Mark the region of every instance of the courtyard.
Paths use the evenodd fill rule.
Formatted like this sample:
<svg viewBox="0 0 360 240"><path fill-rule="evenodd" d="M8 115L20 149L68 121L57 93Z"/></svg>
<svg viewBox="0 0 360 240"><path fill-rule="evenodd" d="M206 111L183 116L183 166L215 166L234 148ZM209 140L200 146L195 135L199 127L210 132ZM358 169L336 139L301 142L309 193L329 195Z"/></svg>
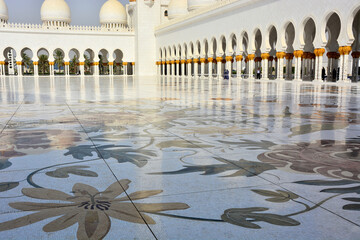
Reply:
<svg viewBox="0 0 360 240"><path fill-rule="evenodd" d="M305 82L204 79L169 77L83 77L4 77L0 79L0 226L2 239L152 239L358 239L360 235L360 94L359 84L316 84Z"/></svg>

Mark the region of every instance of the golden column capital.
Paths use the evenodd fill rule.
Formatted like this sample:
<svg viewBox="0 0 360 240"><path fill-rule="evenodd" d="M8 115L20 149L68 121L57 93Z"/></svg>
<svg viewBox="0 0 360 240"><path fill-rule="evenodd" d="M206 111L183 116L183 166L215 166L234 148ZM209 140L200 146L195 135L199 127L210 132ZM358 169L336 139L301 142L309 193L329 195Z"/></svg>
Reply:
<svg viewBox="0 0 360 240"><path fill-rule="evenodd" d="M167 61L163 61L160 63L164 65L166 62Z"/></svg>
<svg viewBox="0 0 360 240"><path fill-rule="evenodd" d="M70 64L70 62L64 62L64 65L69 66Z"/></svg>
<svg viewBox="0 0 360 240"><path fill-rule="evenodd" d="M220 62L224 59L221 57L216 57L216 61L219 62Z"/></svg>
<svg viewBox="0 0 360 240"><path fill-rule="evenodd" d="M295 50L293 54L294 54L295 58L301 58L303 56L304 52L301 50Z"/></svg>
<svg viewBox="0 0 360 240"><path fill-rule="evenodd" d="M206 61L206 59L204 58L200 58L200 62L203 63L207 62Z"/></svg>
<svg viewBox="0 0 360 240"><path fill-rule="evenodd" d="M16 64L18 65L22 65L22 62L21 61L17 61Z"/></svg>
<svg viewBox="0 0 360 240"><path fill-rule="evenodd" d="M351 53L352 47L350 46L342 46L344 47L340 47L339 50L340 55L349 55L350 51Z"/></svg>
<svg viewBox="0 0 360 240"><path fill-rule="evenodd" d="M278 59L283 59L285 57L286 53L284 52L278 52L277 51L276 56Z"/></svg>
<svg viewBox="0 0 360 240"><path fill-rule="evenodd" d="M235 59L237 60L235 61L239 61L237 62L242 61L243 57L242 55L237 55Z"/></svg>
<svg viewBox="0 0 360 240"><path fill-rule="evenodd" d="M123 62L123 65L126 66L128 65L128 62Z"/></svg>
<svg viewBox="0 0 360 240"><path fill-rule="evenodd" d="M182 64L186 63L186 60L182 60L180 61L181 63Z"/></svg>
<svg viewBox="0 0 360 240"><path fill-rule="evenodd" d="M263 53L262 55L261 53L261 58L265 60L268 60L270 56L270 54L268 53Z"/></svg>
<svg viewBox="0 0 360 240"><path fill-rule="evenodd" d="M323 56L325 52L325 49L323 48L318 48L314 50L314 52L315 56L320 57L318 56Z"/></svg>
<svg viewBox="0 0 360 240"><path fill-rule="evenodd" d="M225 59L227 62L230 61L234 60L233 59L233 57L231 56L226 56Z"/></svg>
<svg viewBox="0 0 360 240"><path fill-rule="evenodd" d="M255 59L255 54L249 54L247 57L249 61L251 61Z"/></svg>
<svg viewBox="0 0 360 240"><path fill-rule="evenodd" d="M180 60L176 60L175 63L178 64L180 63Z"/></svg>
<svg viewBox="0 0 360 240"><path fill-rule="evenodd" d="M114 62L109 62L108 64L111 66L115 65L114 64ZM81 65L80 62L79 64Z"/></svg>
<svg viewBox="0 0 360 240"><path fill-rule="evenodd" d="M194 63L198 63L199 61L199 59L195 58L197 59L193 59L193 61Z"/></svg>
<svg viewBox="0 0 360 240"><path fill-rule="evenodd" d="M286 53L285 58L288 60L292 60L294 58L294 54L290 53Z"/></svg>
<svg viewBox="0 0 360 240"><path fill-rule="evenodd" d="M134 66L135 64L135 62L131 62L131 65Z"/></svg>
<svg viewBox="0 0 360 240"><path fill-rule="evenodd" d="M85 64L85 62L79 62L80 67L81 66L84 66Z"/></svg>
<svg viewBox="0 0 360 240"><path fill-rule="evenodd" d="M192 63L192 59L187 59L186 62L189 63L187 64Z"/></svg>
<svg viewBox="0 0 360 240"><path fill-rule="evenodd" d="M38 62L34 61L36 62L33 62L33 65L38 65ZM5 62L4 63L5 65Z"/></svg>
<svg viewBox="0 0 360 240"><path fill-rule="evenodd" d="M209 62L213 62L214 59L211 57L209 57L208 60Z"/></svg>
<svg viewBox="0 0 360 240"><path fill-rule="evenodd" d="M176 62L173 60L169 62L172 64L174 64Z"/></svg>

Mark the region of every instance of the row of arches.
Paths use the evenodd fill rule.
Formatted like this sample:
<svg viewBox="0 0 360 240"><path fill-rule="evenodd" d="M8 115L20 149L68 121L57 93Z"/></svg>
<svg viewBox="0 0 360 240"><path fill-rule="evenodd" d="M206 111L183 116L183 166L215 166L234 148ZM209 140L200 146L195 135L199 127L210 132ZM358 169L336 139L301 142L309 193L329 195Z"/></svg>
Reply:
<svg viewBox="0 0 360 240"><path fill-rule="evenodd" d="M113 52L103 49L97 52L89 48L82 52L75 48L74 48L67 52L60 48L50 51L45 48L41 48L36 51L26 47L18 51L11 47L5 47L3 53L4 61L0 61L0 75L84 75L134 75L135 63L133 62L127 62L122 59L124 59L123 52L119 49L114 50Z"/></svg>
<svg viewBox="0 0 360 240"><path fill-rule="evenodd" d="M164 46L159 49L158 70L158 75L174 75L222 77L226 69L231 74L239 78L250 78L319 81L359 81L360 33L360 6L353 12L352 31L354 38L350 44L344 44L343 39L347 37L341 36L342 29L348 27L343 25L338 13L333 11L326 15L323 25L318 26L312 17L306 17L300 25L296 25L291 21L286 22L281 28L271 24L264 30L260 27L250 31L243 31L239 34L234 32L227 36L222 35L184 43Z"/></svg>

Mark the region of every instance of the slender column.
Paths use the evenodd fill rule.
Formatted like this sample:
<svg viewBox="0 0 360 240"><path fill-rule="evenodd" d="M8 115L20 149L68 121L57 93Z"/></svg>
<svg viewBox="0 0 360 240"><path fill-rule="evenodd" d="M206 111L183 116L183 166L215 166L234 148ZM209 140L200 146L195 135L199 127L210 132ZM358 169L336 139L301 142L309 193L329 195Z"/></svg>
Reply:
<svg viewBox="0 0 360 240"><path fill-rule="evenodd" d="M323 59L323 54L325 53L325 49L321 48L318 48L314 50L314 53L316 57L315 60L315 77L314 81L317 82L323 82L322 77Z"/></svg>
<svg viewBox="0 0 360 240"><path fill-rule="evenodd" d="M194 64L194 77L197 78L198 78L198 65L199 59L198 58L194 58L193 60Z"/></svg>
<svg viewBox="0 0 360 240"><path fill-rule="evenodd" d="M170 61L171 67L171 76L175 76L175 61L173 60Z"/></svg>
<svg viewBox="0 0 360 240"><path fill-rule="evenodd" d="M304 53L302 50L296 50L295 52L294 50L295 64L295 73L294 80L297 81L301 81L301 60Z"/></svg>
<svg viewBox="0 0 360 240"><path fill-rule="evenodd" d="M109 62L109 75L111 76L115 75L113 73L113 68L114 62ZM82 72L81 69L80 71Z"/></svg>
<svg viewBox="0 0 360 240"><path fill-rule="evenodd" d="M132 75L135 75L135 62L131 62L132 70Z"/></svg>
<svg viewBox="0 0 360 240"><path fill-rule="evenodd" d="M208 75L209 73L209 78L212 78L213 76L213 58L211 57L208 58L208 62L209 66L208 64L209 71Z"/></svg>
<svg viewBox="0 0 360 240"><path fill-rule="evenodd" d="M191 77L191 73L192 75L191 71L191 67L192 59L187 59L187 76L190 77Z"/></svg>
<svg viewBox="0 0 360 240"><path fill-rule="evenodd" d="M22 76L23 74L22 67L22 63L23 62L19 61L17 63L16 61L18 73L18 76Z"/></svg>
<svg viewBox="0 0 360 240"><path fill-rule="evenodd" d="M254 67L255 61L254 63L255 55L256 54L249 54L248 56L249 74L249 79L254 79Z"/></svg>
<svg viewBox="0 0 360 240"><path fill-rule="evenodd" d="M156 61L157 75L158 76L162 75L160 73L160 70L161 72L159 61Z"/></svg>
<svg viewBox="0 0 360 240"><path fill-rule="evenodd" d="M265 54L261 54L262 61L263 65L263 68L262 73L263 71L262 78L264 80L269 80L269 75L268 71L269 67L269 60L270 54L268 53L263 53Z"/></svg>
<svg viewBox="0 0 360 240"><path fill-rule="evenodd" d="M232 73L232 65L233 57L231 56L227 56L225 57L226 63L226 67L225 69L229 71L229 77L231 77Z"/></svg>
<svg viewBox="0 0 360 240"><path fill-rule="evenodd" d="M236 66L237 78L241 79L242 77L241 73L242 69L242 59L243 59L242 55L237 55L236 58Z"/></svg>
<svg viewBox="0 0 360 240"><path fill-rule="evenodd" d="M162 68L161 75L164 76L165 74L165 65L166 61L162 61L161 64L161 70Z"/></svg>
<svg viewBox="0 0 360 240"><path fill-rule="evenodd" d="M80 71L80 75L83 76L85 75L85 62L79 62Z"/></svg>
<svg viewBox="0 0 360 240"><path fill-rule="evenodd" d="M180 76L179 66L180 60L176 60L175 62L176 74L178 76Z"/></svg>
<svg viewBox="0 0 360 240"><path fill-rule="evenodd" d="M201 73L200 74L202 79L205 75L205 63L206 59L204 58L200 58L200 62L201 64L200 65L201 69Z"/></svg>
<svg viewBox="0 0 360 240"><path fill-rule="evenodd" d="M358 82L359 76L359 62L360 52L352 52L353 61L352 72L353 80L354 82Z"/></svg>
<svg viewBox="0 0 360 240"><path fill-rule="evenodd" d="M185 66L186 60L182 60L180 61L181 63L181 76L184 77L185 75Z"/></svg>
<svg viewBox="0 0 360 240"><path fill-rule="evenodd" d="M221 73L221 65L223 58L221 57L216 57L217 65L217 78L220 79L222 74Z"/></svg>
<svg viewBox="0 0 360 240"><path fill-rule="evenodd" d="M0 75L3 76L5 75L4 68L5 61L4 63L4 61L0 61Z"/></svg>
<svg viewBox="0 0 360 240"><path fill-rule="evenodd" d="M127 68L128 64L128 62L123 62L124 70L124 76L128 76Z"/></svg>
<svg viewBox="0 0 360 240"><path fill-rule="evenodd" d="M348 71L349 53L350 53L352 49L351 46L346 46L338 48L341 55L340 68L340 75L339 80L343 82L350 82L348 78Z"/></svg>
<svg viewBox="0 0 360 240"><path fill-rule="evenodd" d="M38 68L38 62L34 61L36 62L33 62L34 68L34 76L38 76L39 75ZM4 70L4 74L5 76L5 72Z"/></svg>
<svg viewBox="0 0 360 240"><path fill-rule="evenodd" d="M50 76L54 76L54 62L49 62L49 64Z"/></svg>
<svg viewBox="0 0 360 240"><path fill-rule="evenodd" d="M284 63L283 65L284 58L286 54L285 52L278 52L277 51L276 56L278 60L277 75L277 79L282 80L284 80L283 75L283 67Z"/></svg>
<svg viewBox="0 0 360 240"><path fill-rule="evenodd" d="M167 70L166 75L169 76L171 75L171 61L166 61L166 68Z"/></svg>

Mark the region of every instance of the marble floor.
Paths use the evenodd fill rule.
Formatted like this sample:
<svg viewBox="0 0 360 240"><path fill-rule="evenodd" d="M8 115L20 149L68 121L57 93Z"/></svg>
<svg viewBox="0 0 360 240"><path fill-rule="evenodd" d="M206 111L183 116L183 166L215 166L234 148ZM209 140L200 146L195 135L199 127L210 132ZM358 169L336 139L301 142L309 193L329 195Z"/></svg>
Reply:
<svg viewBox="0 0 360 240"><path fill-rule="evenodd" d="M167 78L129 78L105 77L35 78L8 77L0 80L0 239L222 239L360 239L360 85L351 84L339 86L328 84L296 83L277 81L250 81L233 79L229 81Z"/></svg>

